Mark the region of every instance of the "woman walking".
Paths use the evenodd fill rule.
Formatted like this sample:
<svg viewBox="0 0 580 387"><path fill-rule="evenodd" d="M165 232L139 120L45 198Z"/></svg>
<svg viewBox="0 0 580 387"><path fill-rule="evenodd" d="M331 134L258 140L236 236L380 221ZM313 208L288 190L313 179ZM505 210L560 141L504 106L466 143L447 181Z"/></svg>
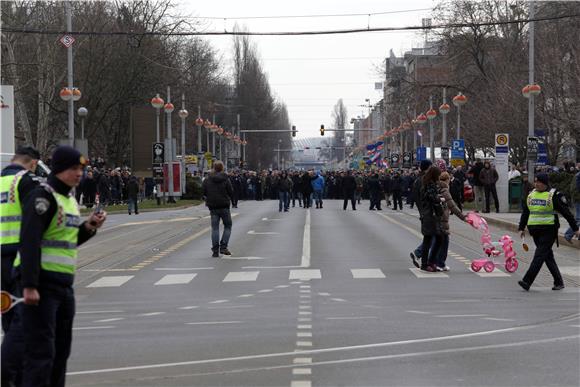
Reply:
<svg viewBox="0 0 580 387"><path fill-rule="evenodd" d="M442 238L442 243L437 253L436 268L437 271L448 271L451 269L446 265L446 261L449 245L449 239L450 231L449 220L451 212L465 222L465 216L453 199L449 189L450 176L446 171L440 174L439 183L439 193L445 201L443 215L441 218L442 230L443 231Z"/></svg>
<svg viewBox="0 0 580 387"><path fill-rule="evenodd" d="M438 182L442 171L436 166L431 166L427 171L423 177L420 191L421 199L418 207L421 220L421 231L423 238L420 270L428 272L436 272L436 265L437 254L443 242L443 238L442 217L444 212L442 203L442 199L439 194Z"/></svg>

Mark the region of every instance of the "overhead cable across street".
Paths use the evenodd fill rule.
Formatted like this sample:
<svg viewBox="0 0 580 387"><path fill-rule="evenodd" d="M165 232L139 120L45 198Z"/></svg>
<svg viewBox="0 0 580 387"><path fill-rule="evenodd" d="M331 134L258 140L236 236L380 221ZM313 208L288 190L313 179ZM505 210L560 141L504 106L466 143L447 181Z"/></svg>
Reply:
<svg viewBox="0 0 580 387"><path fill-rule="evenodd" d="M521 23L550 21L580 17L580 14L574 14L528 19L518 19L507 21L503 21L475 23L459 23L441 24L426 26L386 27L333 30L309 31L253 32L249 31L188 31L176 32L148 31L144 32L126 31L113 31L109 32L93 31L75 31L69 32L61 30L45 30L22 28L6 27L2 28L2 32L28 34L55 35L70 34L80 36L190 36L213 36L226 35L235 36L239 35L246 36L290 36L313 35L331 35L374 32L405 31L420 30L432 30L450 28L480 27L485 26L517 24Z"/></svg>

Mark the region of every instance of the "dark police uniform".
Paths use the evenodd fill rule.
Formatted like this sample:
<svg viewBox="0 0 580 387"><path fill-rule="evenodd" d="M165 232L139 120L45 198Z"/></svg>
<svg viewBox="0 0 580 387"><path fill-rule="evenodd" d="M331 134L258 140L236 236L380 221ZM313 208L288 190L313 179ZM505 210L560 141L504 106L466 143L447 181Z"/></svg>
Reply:
<svg viewBox="0 0 580 387"><path fill-rule="evenodd" d="M28 195L39 183L39 178L19 164L11 164L2 169L0 180L0 222L1 276L1 290L14 293L15 289L14 282L12 278L12 271L13 263L16 257L20 243L20 231L22 208L22 204ZM4 332L8 331L13 314L11 310L2 315L2 328Z"/></svg>
<svg viewBox="0 0 580 387"><path fill-rule="evenodd" d="M75 301L73 287L77 247L92 237L96 232L85 229L85 223L80 223L78 205L70 187L53 175L49 175L47 183L36 188L28 197L24 205L21 236L22 244L19 255L14 264L20 295L23 288L36 288L40 295L39 305L17 304L13 324L2 345L2 373L8 372L9 376L18 382L22 376L22 386L65 386L66 363L71 349L73 319L75 312Z"/></svg>
<svg viewBox="0 0 580 387"><path fill-rule="evenodd" d="M523 204L523 210L519 225L519 231L524 231L527 224L529 233L532 237L536 246L536 250L533 259L527 272L519 283L525 290L529 290L529 288L534 281L544 262L554 279L554 285L553 290L558 290L564 287L564 282L554 257L552 247L558 236L559 225L558 212L567 220L574 232L578 231L578 225L576 225L575 219L569 210L565 199L563 195L555 190L548 187L546 191L542 192L534 190L529 194L527 199ZM548 185L547 176L543 177L539 175L537 180L545 179L545 184Z"/></svg>

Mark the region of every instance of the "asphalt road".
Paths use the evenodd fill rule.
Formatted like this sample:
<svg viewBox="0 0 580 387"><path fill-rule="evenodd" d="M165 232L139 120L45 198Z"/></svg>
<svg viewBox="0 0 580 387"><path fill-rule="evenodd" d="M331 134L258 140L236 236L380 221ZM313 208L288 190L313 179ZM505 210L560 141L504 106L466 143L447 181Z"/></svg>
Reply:
<svg viewBox="0 0 580 387"><path fill-rule="evenodd" d="M100 234L82 248L76 285L77 303L73 348L69 363L68 386L547 386L580 386L580 292L580 256L577 250L563 246L557 250L557 259L565 274L566 290L551 291L551 278L545 267L529 293L517 285L532 255L517 249L521 267L512 275L499 268L491 273L473 273L469 268L470 260L480 256L479 236L465 224L453 219L449 261L451 272L444 274L421 274L414 269L408 254L420 241L419 222L415 212L369 211L366 201L355 211L342 211L342 202L326 200L324 210L294 208L288 213L278 213L277 202L240 202L240 209L233 209L234 229L230 243L231 259L211 258L208 211L202 207L129 216L113 214ZM494 240L506 232L492 226Z"/></svg>

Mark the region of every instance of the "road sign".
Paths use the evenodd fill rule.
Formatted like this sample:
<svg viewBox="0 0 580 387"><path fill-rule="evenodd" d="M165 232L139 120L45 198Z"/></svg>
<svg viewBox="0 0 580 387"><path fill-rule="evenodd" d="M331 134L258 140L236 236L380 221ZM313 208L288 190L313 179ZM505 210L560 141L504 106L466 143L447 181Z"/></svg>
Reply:
<svg viewBox="0 0 580 387"><path fill-rule="evenodd" d="M501 133L499 134L495 134L495 146L496 156L499 152L501 154L505 154L509 153L509 134Z"/></svg>
<svg viewBox="0 0 580 387"><path fill-rule="evenodd" d="M461 159L461 160L465 159L465 150L464 139L455 139L452 141L451 158L452 159Z"/></svg>
<svg viewBox="0 0 580 387"><path fill-rule="evenodd" d="M412 153L410 152L404 152L403 155L403 168L411 168L412 166Z"/></svg>
<svg viewBox="0 0 580 387"><path fill-rule="evenodd" d="M421 161L426 160L427 156L426 158L427 153L426 151L426 147L418 147L416 151L416 159L417 161Z"/></svg>
<svg viewBox="0 0 580 387"><path fill-rule="evenodd" d="M74 37L70 35L63 35L59 40L59 41L64 47L68 48L72 46L75 41Z"/></svg>
<svg viewBox="0 0 580 387"><path fill-rule="evenodd" d="M538 137L529 136L528 138L527 136L527 159L533 161L537 161L538 155L538 151L539 141Z"/></svg>
<svg viewBox="0 0 580 387"><path fill-rule="evenodd" d="M441 147L441 158L446 161L447 165L449 162L449 148L447 147Z"/></svg>
<svg viewBox="0 0 580 387"><path fill-rule="evenodd" d="M152 148L152 163L155 164L162 164L165 160L164 161L165 153L165 147L163 143L153 143Z"/></svg>

